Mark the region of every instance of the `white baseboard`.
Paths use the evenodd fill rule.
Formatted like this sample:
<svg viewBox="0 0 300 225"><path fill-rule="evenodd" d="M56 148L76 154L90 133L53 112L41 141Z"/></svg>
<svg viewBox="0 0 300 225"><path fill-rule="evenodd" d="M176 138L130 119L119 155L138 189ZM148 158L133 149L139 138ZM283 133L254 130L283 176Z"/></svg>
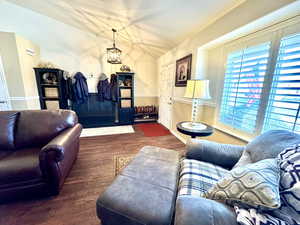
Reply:
<svg viewBox="0 0 300 225"><path fill-rule="evenodd" d="M171 130L170 131L171 133L182 142L185 144L187 143L187 141L175 131Z"/></svg>

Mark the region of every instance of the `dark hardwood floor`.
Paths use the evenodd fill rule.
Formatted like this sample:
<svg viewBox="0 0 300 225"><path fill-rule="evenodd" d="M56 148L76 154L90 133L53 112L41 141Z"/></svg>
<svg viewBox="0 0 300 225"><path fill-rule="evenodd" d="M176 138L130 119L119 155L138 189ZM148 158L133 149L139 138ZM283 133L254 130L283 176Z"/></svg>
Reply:
<svg viewBox="0 0 300 225"><path fill-rule="evenodd" d="M0 205L0 224L3 225L99 225L100 223L96 215L96 210L95 206L97 198L114 179L115 175L114 166L114 156L118 154L134 154L138 152L140 148L146 145L152 145L177 150L183 152L185 147L183 143L179 141L176 137L172 135L157 137L146 137L136 128L136 132L132 134L127 134L82 138L80 145L80 152L77 160L65 183L59 196L35 200L22 201Z"/></svg>

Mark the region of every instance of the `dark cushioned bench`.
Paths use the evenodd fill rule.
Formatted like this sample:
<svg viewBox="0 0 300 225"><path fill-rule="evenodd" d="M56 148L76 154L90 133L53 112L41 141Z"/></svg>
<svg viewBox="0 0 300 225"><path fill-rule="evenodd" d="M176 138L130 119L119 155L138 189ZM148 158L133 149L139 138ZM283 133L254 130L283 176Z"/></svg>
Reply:
<svg viewBox="0 0 300 225"><path fill-rule="evenodd" d="M176 196L180 154L176 151L150 146L146 146L140 150L138 154L99 198L97 201L97 214L103 225L167 225L171 224L173 215Z"/></svg>

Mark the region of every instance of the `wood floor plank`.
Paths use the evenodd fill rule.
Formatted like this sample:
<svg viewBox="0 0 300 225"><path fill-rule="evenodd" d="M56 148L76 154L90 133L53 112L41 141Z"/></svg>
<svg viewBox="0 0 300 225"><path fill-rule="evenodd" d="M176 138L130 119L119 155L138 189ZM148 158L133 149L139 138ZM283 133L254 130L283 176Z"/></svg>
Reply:
<svg viewBox="0 0 300 225"><path fill-rule="evenodd" d="M5 225L97 225L101 224L96 215L96 201L99 195L111 184L115 177L114 156L120 154L136 154L143 146L150 145L177 150L183 152L185 148L184 144L172 135L157 137L145 137L142 132L135 126L135 133L129 134L112 135L93 137L81 138L80 143L80 150L78 158L66 180L60 195L36 200L29 200L0 205L0 224Z"/></svg>

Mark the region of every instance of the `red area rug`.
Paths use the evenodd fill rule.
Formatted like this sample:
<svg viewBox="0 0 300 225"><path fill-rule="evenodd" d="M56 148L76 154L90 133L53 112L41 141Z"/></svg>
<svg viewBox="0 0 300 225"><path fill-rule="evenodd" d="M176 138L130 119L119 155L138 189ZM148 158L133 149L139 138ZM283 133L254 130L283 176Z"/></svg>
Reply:
<svg viewBox="0 0 300 225"><path fill-rule="evenodd" d="M146 123L142 124L138 124L136 125L144 134L144 136L149 137L162 136L166 136L171 134L170 131L160 124L156 123Z"/></svg>

